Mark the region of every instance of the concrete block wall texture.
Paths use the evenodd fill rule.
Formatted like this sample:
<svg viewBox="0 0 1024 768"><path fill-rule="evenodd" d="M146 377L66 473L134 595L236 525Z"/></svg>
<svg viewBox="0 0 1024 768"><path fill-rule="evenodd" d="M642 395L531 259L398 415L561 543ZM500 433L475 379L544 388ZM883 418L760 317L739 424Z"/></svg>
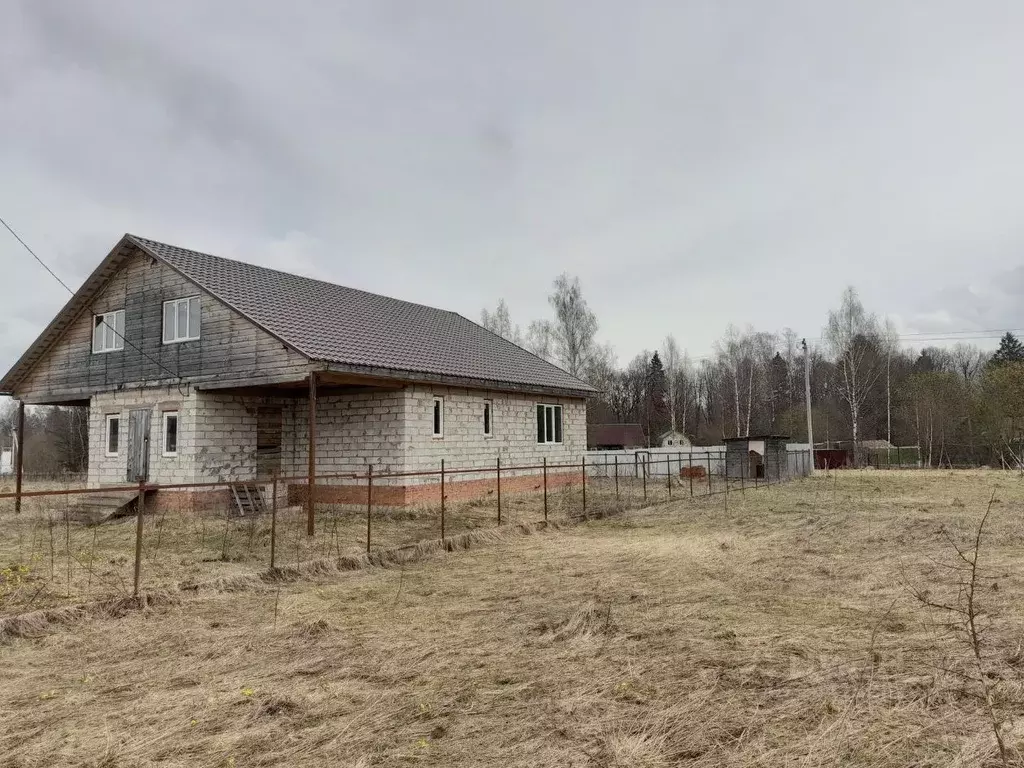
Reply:
<svg viewBox="0 0 1024 768"><path fill-rule="evenodd" d="M196 412L196 393L165 386L98 394L90 398L89 417L89 439L88 486L123 485L130 482L127 477L129 414L131 410L146 410L150 411L149 481L155 483L181 483L194 482L194 463ZM163 416L165 412L178 412L178 445L177 456L163 456ZM107 415L116 415L120 418L117 456L107 457L106 452L106 419Z"/></svg>
<svg viewBox="0 0 1024 768"><path fill-rule="evenodd" d="M450 468L492 468L499 456L504 466L541 464L545 458L552 464L579 462L586 449L586 408L584 400L435 386L416 386L405 389L407 445L405 453L405 471L437 471L442 457ZM562 405L563 442L559 444L538 444L536 408L538 404ZM442 397L444 402L444 437L433 437L433 397ZM492 404L491 437L484 434L483 411L486 400Z"/></svg>
<svg viewBox="0 0 1024 768"><path fill-rule="evenodd" d="M576 476L553 465L578 462L585 451L586 415L583 400L417 385L398 390L320 396L317 406L317 468L319 473L363 475L370 463L377 473L420 471L437 472L443 457L449 469L481 468L483 474L448 477L452 495L468 498L493 482L492 473L499 455L503 465L503 481L509 489L533 490L540 481L538 470L515 473L512 466L550 462L549 487L558 487L558 475ZM90 485L126 483L128 411L141 407L151 411L150 483L176 483L253 480L257 475L256 453L258 410L265 405L282 409L281 475L301 476L307 472L308 403L305 398L254 397L206 391L180 393L173 386L94 395L90 410ZM440 495L438 474L417 478L377 478L374 483L383 504L388 486L393 487L397 503ZM536 407L539 403L562 405L563 442L559 444L537 443ZM178 456L162 456L162 413L171 410L178 412ZM122 420L118 456L105 457L105 415L118 412ZM444 399L444 435L433 436L433 397ZM365 488L365 481L353 478L323 479L324 488L348 485ZM491 407L491 435L484 434L483 408L486 401ZM295 504L304 491L297 488L289 493ZM520 483L513 481L517 473L528 476ZM418 485L426 486L421 492L409 490ZM349 491L322 491L344 495Z"/></svg>

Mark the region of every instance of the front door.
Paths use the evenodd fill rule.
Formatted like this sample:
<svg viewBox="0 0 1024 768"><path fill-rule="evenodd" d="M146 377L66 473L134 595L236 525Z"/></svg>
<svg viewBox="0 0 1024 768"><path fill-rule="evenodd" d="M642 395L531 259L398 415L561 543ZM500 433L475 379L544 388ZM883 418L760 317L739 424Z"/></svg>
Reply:
<svg viewBox="0 0 1024 768"><path fill-rule="evenodd" d="M132 483L148 479L150 427L151 410L131 410L129 414L127 450L127 480Z"/></svg>

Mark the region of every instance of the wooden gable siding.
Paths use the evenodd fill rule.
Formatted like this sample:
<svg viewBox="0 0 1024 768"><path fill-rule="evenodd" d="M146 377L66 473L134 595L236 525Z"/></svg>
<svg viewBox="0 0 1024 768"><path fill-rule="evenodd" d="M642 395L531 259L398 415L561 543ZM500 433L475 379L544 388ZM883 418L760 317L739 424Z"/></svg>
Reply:
<svg viewBox="0 0 1024 768"><path fill-rule="evenodd" d="M308 360L225 305L205 293L164 264L138 251L125 264L22 381L15 386L15 395L31 403L88 398L92 394L122 387L177 381L176 376L193 383L229 379L251 379L254 385L290 374L303 376ZM167 344L162 343L163 301L200 294L200 340ZM125 312L125 342L123 351L92 354L93 315L124 308Z"/></svg>

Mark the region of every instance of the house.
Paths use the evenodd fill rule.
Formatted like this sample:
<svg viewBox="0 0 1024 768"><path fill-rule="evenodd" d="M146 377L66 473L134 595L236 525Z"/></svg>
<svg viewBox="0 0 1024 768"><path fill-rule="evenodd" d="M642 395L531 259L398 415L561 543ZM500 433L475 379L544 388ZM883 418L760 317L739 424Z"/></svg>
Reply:
<svg viewBox="0 0 1024 768"><path fill-rule="evenodd" d="M764 479L780 479L788 474L788 452L787 447L788 437L780 435L755 435L742 437L725 438L726 454L726 476L733 478L744 478L754 481Z"/></svg>
<svg viewBox="0 0 1024 768"><path fill-rule="evenodd" d="M647 447L647 439L641 425L635 424L592 424L587 426L587 445L590 450L620 450Z"/></svg>
<svg viewBox="0 0 1024 768"><path fill-rule="evenodd" d="M576 461L586 447L586 398L596 390L574 377L458 314L132 236L125 235L0 382L0 391L28 404L88 405L89 411L89 487L146 481L153 484L267 480L273 473L288 479L290 499L364 503L366 486L341 477L307 492L307 474L383 473L436 471L442 459L452 468L505 466ZM436 497L436 477L382 479L374 484L375 502L394 505ZM218 490L156 491L156 506L214 503ZM458 477L449 478L449 496L459 497ZM502 484L515 491L514 475Z"/></svg>
<svg viewBox="0 0 1024 768"><path fill-rule="evenodd" d="M658 441L662 447L671 447L683 449L689 449L691 446L691 442L687 436L683 433L674 429L670 429L659 436Z"/></svg>

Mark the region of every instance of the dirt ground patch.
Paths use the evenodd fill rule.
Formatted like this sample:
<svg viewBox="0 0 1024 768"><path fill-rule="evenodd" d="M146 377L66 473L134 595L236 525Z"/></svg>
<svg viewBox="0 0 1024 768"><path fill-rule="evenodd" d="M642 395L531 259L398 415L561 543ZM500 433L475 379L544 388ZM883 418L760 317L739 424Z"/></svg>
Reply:
<svg viewBox="0 0 1024 768"><path fill-rule="evenodd" d="M982 549L984 633L983 662L993 684L993 701L1012 764L1019 764L1023 711L1024 480L1001 472L842 472L760 491L678 503L598 520L553 534L513 538L399 567L368 569L240 592L199 592L138 612L75 623L38 639L17 639L1 647L0 764L19 766L264 766L285 764L336 766L778 766L782 765L921 766L999 766L991 718L965 678L971 660L938 613L921 605L911 592L926 590L934 602L957 600L957 556L949 541L968 542L995 488L996 497Z"/></svg>

